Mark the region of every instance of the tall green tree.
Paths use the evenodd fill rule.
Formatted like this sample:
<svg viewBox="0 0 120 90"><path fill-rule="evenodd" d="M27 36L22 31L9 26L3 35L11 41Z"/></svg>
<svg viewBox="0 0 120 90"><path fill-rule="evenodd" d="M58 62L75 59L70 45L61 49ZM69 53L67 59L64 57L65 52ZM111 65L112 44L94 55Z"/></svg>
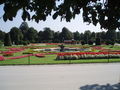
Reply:
<svg viewBox="0 0 120 90"><path fill-rule="evenodd" d="M57 43L60 42L61 42L60 39L60 32L58 31L59 32L55 32L54 35L53 42Z"/></svg>
<svg viewBox="0 0 120 90"><path fill-rule="evenodd" d="M42 42L44 40L44 36L43 31L40 30L38 33L38 42Z"/></svg>
<svg viewBox="0 0 120 90"><path fill-rule="evenodd" d="M27 41L28 39L31 43L38 42L37 39L38 41L38 34L37 30L36 30L32 27L30 27L27 32Z"/></svg>
<svg viewBox="0 0 120 90"><path fill-rule="evenodd" d="M19 28L22 32L23 34L23 40L27 40L27 36L26 38L27 35L27 32L29 28L28 23L26 22L22 22Z"/></svg>
<svg viewBox="0 0 120 90"><path fill-rule="evenodd" d="M84 39L88 45L88 41L92 38L91 37L90 38L91 34L90 30L86 30L84 33Z"/></svg>
<svg viewBox="0 0 120 90"><path fill-rule="evenodd" d="M12 45L10 35L11 34L7 33L6 32L4 42L4 46L11 46Z"/></svg>
<svg viewBox="0 0 120 90"><path fill-rule="evenodd" d="M5 31L4 33L1 29L0 32L0 41L4 42L5 35Z"/></svg>
<svg viewBox="0 0 120 90"><path fill-rule="evenodd" d="M46 27L47 28L44 28L43 34L44 38L42 38L46 41L52 41L54 37L54 33L50 28Z"/></svg>
<svg viewBox="0 0 120 90"><path fill-rule="evenodd" d="M63 27L62 31L60 35L61 35L62 40L72 40L74 37L72 33L68 28L64 27Z"/></svg>
<svg viewBox="0 0 120 90"><path fill-rule="evenodd" d="M109 40L115 40L115 30L110 30L106 32L106 39Z"/></svg>
<svg viewBox="0 0 120 90"><path fill-rule="evenodd" d="M23 38L23 34L22 33L17 27L13 27L12 29L11 27L10 33L9 31L12 43L15 43L17 45L21 43L19 42L21 42Z"/></svg>
<svg viewBox="0 0 120 90"><path fill-rule="evenodd" d="M73 33L75 41L76 40L80 40L80 33L77 31Z"/></svg>

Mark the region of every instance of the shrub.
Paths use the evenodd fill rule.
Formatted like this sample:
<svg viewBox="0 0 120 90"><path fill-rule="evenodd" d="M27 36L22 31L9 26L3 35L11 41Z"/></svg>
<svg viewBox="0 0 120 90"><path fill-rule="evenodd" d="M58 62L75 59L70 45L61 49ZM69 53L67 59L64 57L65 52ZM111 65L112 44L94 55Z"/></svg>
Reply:
<svg viewBox="0 0 120 90"><path fill-rule="evenodd" d="M93 45L93 41L91 40L89 40L88 43L89 45Z"/></svg>
<svg viewBox="0 0 120 90"><path fill-rule="evenodd" d="M111 40L107 40L106 43L106 45L114 45L115 43L114 39L113 41Z"/></svg>
<svg viewBox="0 0 120 90"><path fill-rule="evenodd" d="M85 41L83 39L81 42L81 45L85 45Z"/></svg>

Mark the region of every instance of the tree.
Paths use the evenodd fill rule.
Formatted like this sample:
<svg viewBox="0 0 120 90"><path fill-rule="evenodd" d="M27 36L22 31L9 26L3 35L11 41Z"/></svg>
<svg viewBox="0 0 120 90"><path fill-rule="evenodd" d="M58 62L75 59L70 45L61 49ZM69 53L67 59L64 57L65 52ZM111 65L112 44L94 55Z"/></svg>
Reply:
<svg viewBox="0 0 120 90"><path fill-rule="evenodd" d="M4 33L1 29L0 32L0 41L4 42L5 35L5 31Z"/></svg>
<svg viewBox="0 0 120 90"><path fill-rule="evenodd" d="M87 22L92 23L95 25L97 25L98 22L101 26L101 28L116 30L114 29L118 28L119 30L120 26L119 18L120 16L120 0L103 0L103 2L102 2L99 0L64 0L62 3L61 0L1 0L0 3L0 4L4 4L4 13L3 17L4 21L11 20L13 20L14 19L12 18L16 16L18 11L21 10L23 12L21 16L24 21L27 19L30 20L34 20L37 22L39 22L41 20L46 20L46 17L52 14L53 19L56 19L59 15L61 18L61 20L64 19L69 22L72 18L73 20L77 14L81 14L80 13L81 8L83 11L83 18L84 22ZM29 13L32 12L36 12L32 14ZM54 14L51 13L54 12Z"/></svg>
<svg viewBox="0 0 120 90"><path fill-rule="evenodd" d="M11 27L10 33L9 31L12 43L15 43L17 45L21 43L19 42L21 42L23 38L23 34L22 33L17 27L13 27L12 29Z"/></svg>
<svg viewBox="0 0 120 90"><path fill-rule="evenodd" d="M101 45L101 39L100 38L96 38L95 44L97 45Z"/></svg>
<svg viewBox="0 0 120 90"><path fill-rule="evenodd" d="M92 32L90 37L92 41L95 41L96 35L96 33L94 32Z"/></svg>
<svg viewBox="0 0 120 90"><path fill-rule="evenodd" d="M38 42L42 42L44 37L43 32L44 31L39 31L38 36Z"/></svg>
<svg viewBox="0 0 120 90"><path fill-rule="evenodd" d="M101 36L100 36L102 40L105 40L106 38L106 32L102 31L101 34Z"/></svg>
<svg viewBox="0 0 120 90"><path fill-rule="evenodd" d="M88 45L88 41L92 38L90 38L91 34L90 30L88 30L84 32L84 39Z"/></svg>
<svg viewBox="0 0 120 90"><path fill-rule="evenodd" d="M80 40L80 33L77 31L73 33L75 41L76 40Z"/></svg>
<svg viewBox="0 0 120 90"><path fill-rule="evenodd" d="M26 23L28 22L22 22L22 23L19 28L22 32L23 34L23 39L26 40L27 40L27 39L26 35L29 28L28 24Z"/></svg>
<svg viewBox="0 0 120 90"><path fill-rule="evenodd" d="M52 41L54 32L49 28L47 26L45 29L44 27L43 36L44 36L43 40L48 41Z"/></svg>
<svg viewBox="0 0 120 90"><path fill-rule="evenodd" d="M38 33L37 30L36 30L32 27L30 27L27 32L27 40L28 40L32 43L37 42L38 37Z"/></svg>
<svg viewBox="0 0 120 90"><path fill-rule="evenodd" d="M67 29L69 28L63 27L62 31L60 35L61 35L61 39L64 40L69 40L73 39L73 35L72 32L71 32Z"/></svg>
<svg viewBox="0 0 120 90"><path fill-rule="evenodd" d="M110 30L106 32L106 39L109 40L113 40L111 41L115 40L115 30Z"/></svg>
<svg viewBox="0 0 120 90"><path fill-rule="evenodd" d="M11 34L7 33L6 32L4 42L4 46L11 46L12 45L10 35Z"/></svg>
<svg viewBox="0 0 120 90"><path fill-rule="evenodd" d="M54 35L53 42L58 43L60 42L60 32L58 31L59 32L55 32Z"/></svg>
<svg viewBox="0 0 120 90"><path fill-rule="evenodd" d="M84 34L82 33L80 33L80 40L84 40Z"/></svg>

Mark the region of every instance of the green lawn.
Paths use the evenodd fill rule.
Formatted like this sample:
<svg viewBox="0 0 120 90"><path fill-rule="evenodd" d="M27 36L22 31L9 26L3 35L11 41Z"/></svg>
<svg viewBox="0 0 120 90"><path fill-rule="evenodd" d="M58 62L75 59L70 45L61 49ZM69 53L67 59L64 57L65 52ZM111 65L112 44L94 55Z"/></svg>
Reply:
<svg viewBox="0 0 120 90"><path fill-rule="evenodd" d="M34 56L30 56L30 64L67 64L71 63L72 64L87 63L108 63L108 59L88 59L74 60L56 60L56 55L45 55L47 56L43 58L39 58ZM25 58L18 59L12 60L10 60L0 61L0 65L18 65L19 64L20 65L29 64L28 61L29 58L27 57ZM109 62L120 62L120 59L109 59Z"/></svg>
<svg viewBox="0 0 120 90"><path fill-rule="evenodd" d="M108 59L110 60L106 59L88 59L74 60L56 60L56 55L45 55L47 56L43 58L39 58L35 56L30 56L30 64L63 64L76 63L74 64L78 63L76 64L81 63L108 63L108 61L111 62L120 62L120 61L119 57L118 59ZM29 57L24 58L11 60L0 61L0 65L24 65L29 64ZM102 47L107 48L109 48L113 50L120 50L120 46L114 46L114 47L110 45L102 45ZM28 52L33 49L25 49L27 50L20 52L16 53L15 52L13 56L10 57L20 56L23 55L23 52ZM65 45L65 47L87 47L85 46L89 47L91 46L87 45L83 46L81 45ZM44 46L34 46L37 47L47 47L45 48L54 47L58 47L58 45L48 45ZM0 51L4 51L8 50L5 48L10 48L8 47L0 47ZM12 46L15 47L21 47L19 46Z"/></svg>

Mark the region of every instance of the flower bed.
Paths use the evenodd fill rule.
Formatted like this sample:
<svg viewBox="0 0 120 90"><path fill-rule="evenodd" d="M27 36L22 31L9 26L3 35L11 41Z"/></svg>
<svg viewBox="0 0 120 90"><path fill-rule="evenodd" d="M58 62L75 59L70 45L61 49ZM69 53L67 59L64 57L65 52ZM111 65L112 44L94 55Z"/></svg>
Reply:
<svg viewBox="0 0 120 90"><path fill-rule="evenodd" d="M60 60L69 60L72 59L70 60L83 59L100 59L113 58L120 58L120 52L78 52L74 53L61 53L57 54L57 58L55 59Z"/></svg>
<svg viewBox="0 0 120 90"><path fill-rule="evenodd" d="M14 51L4 51L2 52L3 56L13 56Z"/></svg>
<svg viewBox="0 0 120 90"><path fill-rule="evenodd" d="M45 57L45 55L43 54L35 54L36 57Z"/></svg>
<svg viewBox="0 0 120 90"><path fill-rule="evenodd" d="M2 56L0 56L0 61L2 61L6 59Z"/></svg>

